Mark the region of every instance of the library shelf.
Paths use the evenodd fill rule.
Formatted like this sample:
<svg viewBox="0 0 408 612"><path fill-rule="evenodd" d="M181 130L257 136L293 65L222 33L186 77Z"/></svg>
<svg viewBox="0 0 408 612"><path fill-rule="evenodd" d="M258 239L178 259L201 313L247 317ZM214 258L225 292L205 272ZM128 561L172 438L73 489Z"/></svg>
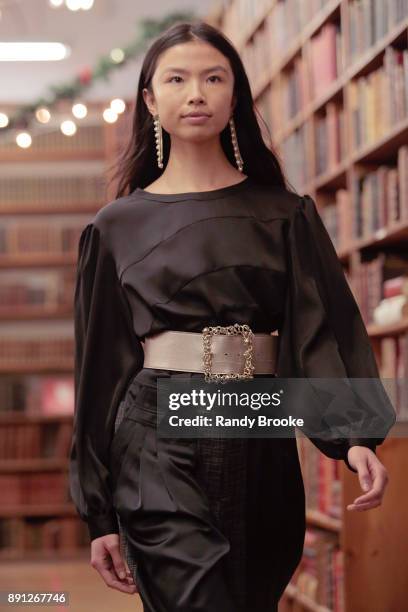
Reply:
<svg viewBox="0 0 408 612"><path fill-rule="evenodd" d="M99 149L80 151L64 151L62 152L57 149L52 149L45 151L36 151L28 149L22 150L5 151L0 148L0 162L13 162L20 163L23 161L49 162L62 161L75 161L80 160L85 161L104 160L104 152Z"/></svg>
<svg viewBox="0 0 408 612"><path fill-rule="evenodd" d="M327 515L317 510L311 509L306 509L306 518L307 524L324 529L338 533L341 531L342 526L342 522L338 519Z"/></svg>
<svg viewBox="0 0 408 612"><path fill-rule="evenodd" d="M58 373L72 373L73 369L73 357L56 360L54 358L42 361L37 359L36 361L30 360L25 363L20 362L16 364L10 362L4 363L0 363L0 374L18 374L25 375L37 373L47 374Z"/></svg>
<svg viewBox="0 0 408 612"><path fill-rule="evenodd" d="M67 424L72 423L72 414L52 414L35 413L13 410L0 411L0 425L37 424L41 425L48 424Z"/></svg>
<svg viewBox="0 0 408 612"><path fill-rule="evenodd" d="M366 249L376 247L374 248L395 244L408 239L408 220L402 219L376 231L373 235L356 240L348 247L338 252L338 255L341 260L349 257L352 253Z"/></svg>
<svg viewBox="0 0 408 612"><path fill-rule="evenodd" d="M299 111L298 113L279 129L275 132L274 139L277 144L284 140L304 123L308 118L316 113L329 102L342 95L345 82L345 77L339 77L330 85L326 91L315 100L311 101L306 108ZM341 165L345 164L346 160L343 160Z"/></svg>
<svg viewBox="0 0 408 612"><path fill-rule="evenodd" d="M408 318L404 318L404 319L395 323L387 325L383 325L371 324L367 326L367 330L370 337L374 339L398 335L407 330L408 330Z"/></svg>
<svg viewBox="0 0 408 612"><path fill-rule="evenodd" d="M289 583L285 590L285 594L288 598L293 600L298 603L302 606L302 610L306 610L312 612L333 612L328 608L318 604L305 594L298 591L297 587Z"/></svg>
<svg viewBox="0 0 408 612"><path fill-rule="evenodd" d="M10 549L0 550L0 562L7 562L14 561L20 564L22 560L27 561L35 561L36 563L54 561L63 561L74 560L72 561L87 560L90 558L90 553L88 547L76 548L71 549L66 549L60 550L56 549L24 550L24 552L14 548Z"/></svg>
<svg viewBox="0 0 408 612"><path fill-rule="evenodd" d="M266 18L270 11L270 7L267 1L264 6L259 9L259 13L252 22L249 22L248 27L243 29L244 30L241 36L241 40L237 42L236 47L240 48L244 47L250 40L254 35L258 29L264 22Z"/></svg>
<svg viewBox="0 0 408 612"><path fill-rule="evenodd" d="M25 306L20 308L2 307L0 309L0 321L23 320L34 320L65 319L72 318L73 315L72 306L67 305L63 307L57 308L38 306Z"/></svg>
<svg viewBox="0 0 408 612"><path fill-rule="evenodd" d="M320 30L323 25L333 18L340 9L340 5L343 0L333 0L327 3L325 7L320 11L292 41L288 40L288 50L278 59L269 72L268 84L290 65L293 60L303 47L316 32ZM264 21L273 8L279 0L273 0L269 9L264 17ZM254 97L256 102L257 97L263 92L257 91Z"/></svg>
<svg viewBox="0 0 408 612"><path fill-rule="evenodd" d="M3 202L0 207L0 219L2 215L10 215L10 214L19 216L30 215L39 215L43 214L52 215L58 215L62 213L83 214L95 215L100 208L100 204L94 203L88 203L85 205L80 205L76 202L68 203L64 203L63 209L50 205L45 205L39 208L38 204L34 204L21 202L13 202L8 204Z"/></svg>
<svg viewBox="0 0 408 612"><path fill-rule="evenodd" d="M80 124L74 138L66 138L55 125L33 134L32 146L27 150L20 149L12 142L0 141L0 222L7 251L1 254L2 287L8 303L0 308L0 322L6 333L2 334L2 358L0 362L0 476L3 494L0 505L0 560L4 562L32 559L38 562L42 560L89 557L90 543L87 524L79 517L69 491L69 454L72 437L74 406L69 406L73 393L74 363L73 304L79 238L83 229L103 205L113 199L114 187L107 184L107 169L117 156L119 144L129 132L128 125L120 127L131 115L130 110L120 118L117 125L107 125L102 118L103 105L90 103L87 107L92 120ZM19 108L17 103L9 112Z"/></svg>
<svg viewBox="0 0 408 612"><path fill-rule="evenodd" d="M28 472L49 471L66 471L68 468L66 460L59 458L35 458L31 459L12 459L0 460L0 473Z"/></svg>
<svg viewBox="0 0 408 612"><path fill-rule="evenodd" d="M48 267L72 267L76 262L76 253L63 253L59 254L39 253L21 253L17 255L9 255L1 254L0 259L0 269L21 268Z"/></svg>
<svg viewBox="0 0 408 612"><path fill-rule="evenodd" d="M401 146L407 143L408 139L408 118L406 118L397 123L397 124L382 137L373 143L369 143L364 147L353 152L350 158L349 164L355 164L359 163L380 161L386 156L395 154L395 151Z"/></svg>
<svg viewBox="0 0 408 612"><path fill-rule="evenodd" d="M408 18L401 23L394 27L393 30L380 39L374 47L369 49L359 61L355 62L345 69L342 75L331 85L335 90L340 89L346 85L350 80L364 74L372 65L389 45L399 41L402 37L406 36L408 24ZM332 10L328 11L324 17L317 19L315 24L301 35L290 45L289 49L271 70L269 70L268 78L265 78L265 82L259 91L255 91L254 98L255 103L263 91L293 60L296 55L300 52L302 48L310 39L334 14L344 0L335 0ZM327 95L329 97L334 94L329 89L329 92L316 101L312 102L306 111L302 112L303 117L307 116L322 106ZM276 142L279 142L279 133L274 138ZM273 5L268 12L273 9Z"/></svg>
<svg viewBox="0 0 408 612"><path fill-rule="evenodd" d="M11 517L31 517L40 516L44 517L49 516L76 516L76 509L72 503L63 503L59 504L39 504L33 505L19 504L0 507L0 518Z"/></svg>

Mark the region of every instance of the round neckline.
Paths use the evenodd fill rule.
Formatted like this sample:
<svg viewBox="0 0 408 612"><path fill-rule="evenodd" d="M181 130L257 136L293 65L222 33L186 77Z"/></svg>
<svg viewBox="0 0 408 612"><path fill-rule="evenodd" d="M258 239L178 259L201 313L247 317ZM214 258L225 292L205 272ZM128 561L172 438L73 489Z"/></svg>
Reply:
<svg viewBox="0 0 408 612"><path fill-rule="evenodd" d="M169 194L164 194L149 192L139 187L136 188L134 192L145 199L161 202L169 202L187 200L209 200L222 198L239 191L247 185L250 181L250 176L248 176L241 181L228 186L211 190L205 191L188 192Z"/></svg>

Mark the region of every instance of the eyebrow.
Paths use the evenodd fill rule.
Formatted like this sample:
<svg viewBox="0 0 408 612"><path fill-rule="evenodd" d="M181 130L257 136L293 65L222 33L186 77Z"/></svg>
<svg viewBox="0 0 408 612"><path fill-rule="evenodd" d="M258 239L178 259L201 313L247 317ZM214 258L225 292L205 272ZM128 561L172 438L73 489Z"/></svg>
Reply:
<svg viewBox="0 0 408 612"><path fill-rule="evenodd" d="M224 67L220 65L216 65L216 66L211 67L202 71L203 74L206 73L219 70L224 72L228 74L228 72L225 67ZM169 67L162 73L164 74L168 73L166 72L174 71L182 73L189 73L189 71L185 69L180 68L173 66L174 67Z"/></svg>

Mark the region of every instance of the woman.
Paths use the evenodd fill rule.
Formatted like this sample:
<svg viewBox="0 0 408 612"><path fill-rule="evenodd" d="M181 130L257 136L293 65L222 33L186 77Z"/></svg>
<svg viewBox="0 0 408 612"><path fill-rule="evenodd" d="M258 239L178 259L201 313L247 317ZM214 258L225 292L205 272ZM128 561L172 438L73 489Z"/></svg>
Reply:
<svg viewBox="0 0 408 612"><path fill-rule="evenodd" d="M167 439L156 435L156 403L157 377L191 376L202 380L205 369L187 368L182 353L187 344L193 359L198 359L189 342L206 327L248 325L255 341L278 329L279 347L275 369L255 370L255 376L308 377L379 377L366 330L334 249L312 199L289 190L275 153L264 144L255 114L248 79L236 50L220 32L204 22L175 24L149 47L139 81L132 138L120 166L121 176L116 200L103 207L85 228L80 239L75 304L76 353L75 358L76 404L70 468L71 493L81 518L89 524L93 565L108 586L127 593L139 592L146 612L234 611L269 612L277 610L278 601L301 558L305 532L305 498L295 438ZM366 492L347 507L351 510L365 510L380 505L388 474L374 452L383 438L310 439L326 456L344 460ZM382 395L379 410L387 432L395 420L394 412ZM164 338L183 330L183 341L164 359ZM144 349L155 341L157 352L144 363ZM189 114L199 112L207 116L193 119Z"/></svg>

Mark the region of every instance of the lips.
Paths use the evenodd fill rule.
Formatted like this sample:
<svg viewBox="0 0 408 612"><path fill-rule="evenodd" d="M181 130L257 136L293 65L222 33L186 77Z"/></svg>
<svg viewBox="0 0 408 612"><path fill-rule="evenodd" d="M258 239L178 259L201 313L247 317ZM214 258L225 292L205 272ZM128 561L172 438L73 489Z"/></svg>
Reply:
<svg viewBox="0 0 408 612"><path fill-rule="evenodd" d="M206 113L196 112L192 113L190 113L186 115L183 116L185 117L209 117L210 115Z"/></svg>

